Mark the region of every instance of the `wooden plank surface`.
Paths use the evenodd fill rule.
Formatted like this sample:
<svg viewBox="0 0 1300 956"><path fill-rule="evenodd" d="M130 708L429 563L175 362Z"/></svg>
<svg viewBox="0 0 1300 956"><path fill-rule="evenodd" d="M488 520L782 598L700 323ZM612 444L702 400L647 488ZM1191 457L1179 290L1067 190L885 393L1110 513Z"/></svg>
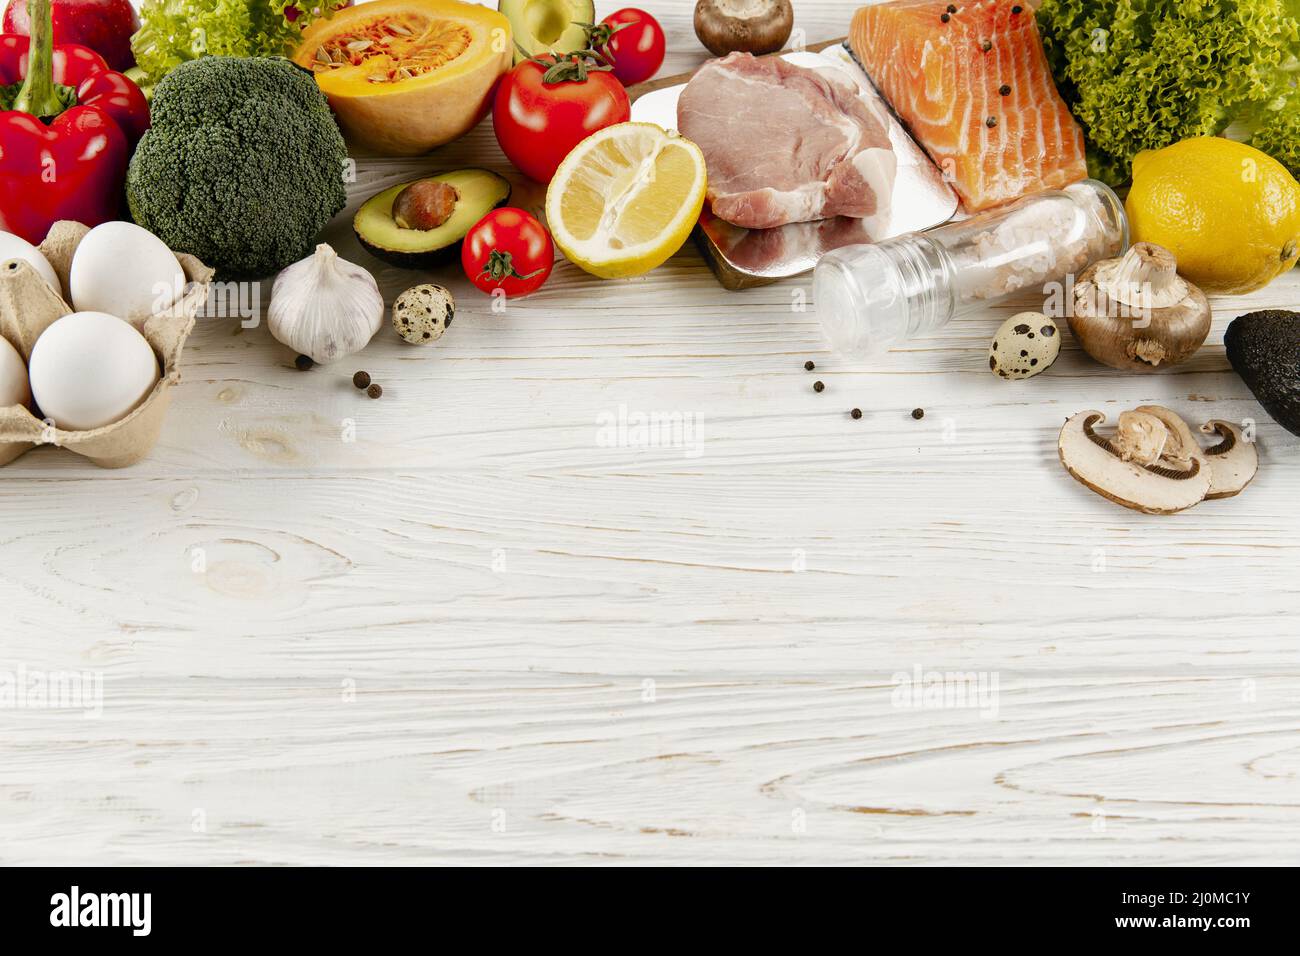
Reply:
<svg viewBox="0 0 1300 956"><path fill-rule="evenodd" d="M1169 374L1132 377L1093 365L1071 342L1047 376L1012 384L989 375L984 352L995 325L1028 299L973 316L872 364L847 364L823 349L803 280L733 294L721 291L692 246L645 279L602 283L561 262L546 289L498 314L451 270L429 276L380 267L350 240L346 214L328 232L342 254L374 268L388 296L429 277L449 283L461 306L451 332L433 349L412 349L386 331L356 360L302 374L264 329L208 321L194 333L161 445L144 464L103 473L56 449L39 449L0 472L0 673L82 670L102 676L102 712L0 708L0 863L1294 863L1300 839L1300 456L1229 369L1220 343L1230 318L1254 308L1296 306L1300 282L1294 274L1245 299L1218 300L1211 339L1192 363ZM1066 415L1091 406L1114 413L1142 402L1165 402L1194 420L1258 418L1262 474L1243 496L1162 519L1117 509L1067 478L1055 457L1055 434ZM352 203L422 170L472 163L509 171L487 126L424 161L364 161ZM669 33L668 75L703 61L684 0L657 0L652 8ZM904 694L919 669L922 684L933 674L972 674L985 693L972 700ZM843 34L847 6L800 2L797 22L810 38ZM666 443L640 442L636 415L678 416ZM365 400L347 381L361 367L386 387L381 401ZM520 186L515 201L537 208L541 190Z"/></svg>

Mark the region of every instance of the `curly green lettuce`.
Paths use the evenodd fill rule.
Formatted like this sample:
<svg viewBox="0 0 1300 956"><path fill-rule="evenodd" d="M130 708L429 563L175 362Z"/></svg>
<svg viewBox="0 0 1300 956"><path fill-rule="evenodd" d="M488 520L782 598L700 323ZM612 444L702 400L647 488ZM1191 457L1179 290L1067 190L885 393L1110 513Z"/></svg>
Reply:
<svg viewBox="0 0 1300 956"><path fill-rule="evenodd" d="M131 40L138 67L146 74L148 84L155 84L182 63L206 55L251 57L287 55L297 43L305 27L345 6L348 0L307 0L306 9L294 5L293 0L144 0L140 10L141 28Z"/></svg>
<svg viewBox="0 0 1300 956"><path fill-rule="evenodd" d="M1130 178L1132 160L1140 150L1160 148L1194 136L1217 135L1233 122L1255 130L1251 143L1300 173L1300 100L1293 81L1300 58L1300 0L1044 0L1036 15L1045 50L1062 95L1086 133L1091 174L1116 186Z"/></svg>
<svg viewBox="0 0 1300 956"><path fill-rule="evenodd" d="M1275 159L1288 169L1294 176L1300 179L1300 95L1292 91L1288 96L1253 116L1255 129L1249 143Z"/></svg>

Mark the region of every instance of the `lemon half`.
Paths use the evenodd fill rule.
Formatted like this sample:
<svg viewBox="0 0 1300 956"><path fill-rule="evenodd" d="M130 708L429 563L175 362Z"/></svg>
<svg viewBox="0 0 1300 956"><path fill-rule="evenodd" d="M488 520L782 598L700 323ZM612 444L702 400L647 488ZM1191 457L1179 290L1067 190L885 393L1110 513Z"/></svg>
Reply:
<svg viewBox="0 0 1300 956"><path fill-rule="evenodd" d="M555 242L569 260L591 274L604 278L639 276L661 265L683 245L699 217L705 197L707 179L704 155L693 142L651 123L631 122L607 127L586 138L564 159L547 189L545 213Z"/></svg>

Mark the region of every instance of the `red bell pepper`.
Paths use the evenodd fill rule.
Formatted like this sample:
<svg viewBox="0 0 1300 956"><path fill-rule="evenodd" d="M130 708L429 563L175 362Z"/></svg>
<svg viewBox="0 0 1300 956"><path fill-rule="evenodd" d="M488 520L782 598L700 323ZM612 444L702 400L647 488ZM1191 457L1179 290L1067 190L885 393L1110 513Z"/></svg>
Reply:
<svg viewBox="0 0 1300 956"><path fill-rule="evenodd" d="M39 244L55 221L74 220L92 226L119 218L130 151L149 126L149 107L139 88L124 75L111 71L103 59L89 48L72 44L53 47L50 0L27 0L33 36L0 35L0 106L8 108L0 114L0 228Z"/></svg>

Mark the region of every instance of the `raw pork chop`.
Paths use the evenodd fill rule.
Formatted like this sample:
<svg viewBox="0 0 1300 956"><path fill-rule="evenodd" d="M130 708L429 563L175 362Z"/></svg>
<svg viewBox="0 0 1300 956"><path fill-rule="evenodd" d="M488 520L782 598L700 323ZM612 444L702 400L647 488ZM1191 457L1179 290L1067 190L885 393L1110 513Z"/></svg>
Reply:
<svg viewBox="0 0 1300 956"><path fill-rule="evenodd" d="M883 118L865 104L857 84L840 68L808 69L775 57L756 58L746 53L736 53L706 63L687 84L678 101L678 130L700 147L706 159L709 201L716 217L746 228L765 228L841 215L861 218L886 216L897 165Z"/></svg>
<svg viewBox="0 0 1300 956"><path fill-rule="evenodd" d="M987 208L1035 191L1067 185L1087 176L1083 133L1059 95L1046 62L1031 3L1020 0L989 0L952 4L944 0L895 0L858 9L850 27L850 45L876 86L949 179L969 211Z"/></svg>

